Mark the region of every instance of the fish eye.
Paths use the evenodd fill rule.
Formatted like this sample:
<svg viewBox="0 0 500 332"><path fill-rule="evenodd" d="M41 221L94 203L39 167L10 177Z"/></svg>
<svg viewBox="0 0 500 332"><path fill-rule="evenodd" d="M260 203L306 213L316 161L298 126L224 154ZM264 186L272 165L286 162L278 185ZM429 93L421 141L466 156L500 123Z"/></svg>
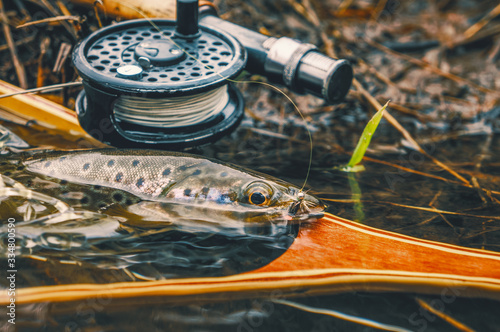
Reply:
<svg viewBox="0 0 500 332"><path fill-rule="evenodd" d="M269 204L273 195L273 189L267 184L263 182L254 182L247 186L246 192L246 196L250 204L258 206L264 206Z"/></svg>
<svg viewBox="0 0 500 332"><path fill-rule="evenodd" d="M256 191L249 196L249 202L255 205L261 205L265 203L266 202L266 198L263 193Z"/></svg>

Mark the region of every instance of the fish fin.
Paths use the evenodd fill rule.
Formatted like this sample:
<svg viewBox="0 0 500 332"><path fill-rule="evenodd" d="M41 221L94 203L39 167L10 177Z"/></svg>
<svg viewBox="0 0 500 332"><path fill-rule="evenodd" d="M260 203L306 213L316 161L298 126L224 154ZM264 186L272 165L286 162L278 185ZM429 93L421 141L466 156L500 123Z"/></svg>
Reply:
<svg viewBox="0 0 500 332"><path fill-rule="evenodd" d="M139 215L129 211L125 205L115 203L111 203L111 204L99 209L99 213L101 213L106 214L112 216L118 216L123 217L128 219L131 218L133 219L138 218L143 218Z"/></svg>
<svg viewBox="0 0 500 332"><path fill-rule="evenodd" d="M127 206L117 204L113 204L106 209L105 213L122 216L128 220L124 224L131 227L148 228L161 228L174 225L176 220L172 216L167 213L162 213L158 212L158 207L162 205L158 202L140 201L141 202Z"/></svg>

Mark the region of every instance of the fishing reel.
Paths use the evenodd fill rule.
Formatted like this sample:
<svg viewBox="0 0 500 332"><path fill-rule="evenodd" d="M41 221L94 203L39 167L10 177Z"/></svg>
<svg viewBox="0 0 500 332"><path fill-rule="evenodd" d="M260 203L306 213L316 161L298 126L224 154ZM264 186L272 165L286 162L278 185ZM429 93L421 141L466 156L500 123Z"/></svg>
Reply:
<svg viewBox="0 0 500 332"><path fill-rule="evenodd" d="M73 55L73 64L83 80L84 89L76 99L76 109L81 127L98 140L116 147L132 147L180 150L213 142L234 130L241 121L244 114L244 101L240 93L231 82L245 69L265 76L271 81L284 85L296 92L313 94L322 98L329 103L339 102L347 93L352 81L352 68L346 60L335 60L319 53L315 46L284 37L280 38L268 37L220 19L214 15L213 6L204 6L200 8L197 0L177 0L177 21L162 19L132 20L102 28L90 35L75 48Z"/></svg>

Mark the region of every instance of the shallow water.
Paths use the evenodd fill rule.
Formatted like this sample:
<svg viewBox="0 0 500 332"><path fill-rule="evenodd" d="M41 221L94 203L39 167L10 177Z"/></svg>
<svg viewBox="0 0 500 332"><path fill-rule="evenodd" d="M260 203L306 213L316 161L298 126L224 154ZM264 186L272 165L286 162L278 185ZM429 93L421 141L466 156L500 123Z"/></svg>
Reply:
<svg viewBox="0 0 500 332"><path fill-rule="evenodd" d="M234 274L255 269L275 259L289 247L297 233L297 225L274 230L254 229L244 235L176 230L153 230L127 238L125 230L116 232L117 217L95 216L83 218L89 228L81 228L80 236L70 236L61 228L48 234L42 231L46 225L24 230L33 239L29 250L21 251L19 258L18 287L75 283L104 283L124 281ZM390 128L383 122L377 135L383 137L372 145L368 161L363 161L365 172L347 173L333 168L347 162L350 155L341 151L326 153L324 144L315 144L313 167L308 183L314 193L327 200L329 212L364 224L421 238L500 252L500 224L498 220L471 216L499 216L498 204L485 191L463 186L448 173L440 169L431 161L405 148L387 151L383 149L384 132ZM317 331L345 330L368 331L367 327L331 317L309 313L264 299L232 300L218 300L196 297L168 303L153 298L122 300L99 299L56 304L44 303L19 306L17 328L21 330L71 330L100 328L119 331L136 330L136 321L142 321L145 329L153 331L170 330L202 331L228 329L240 331L312 330ZM292 299L297 302L319 308L337 310L343 313L398 326L414 331L440 331L452 329L447 323L422 309L415 300L421 298L441 309L452 317L478 331L496 331L500 323L498 316L499 302L490 300L463 298L459 295L443 303L441 296L426 296L409 293L349 293ZM247 167L279 176L300 186L307 167L307 144L284 142L252 134L244 124L233 135L212 146L201 148L193 152L234 162ZM500 135L463 135L447 138L437 132L434 141L426 146L429 152L462 174L474 176L482 189L493 190L499 189ZM456 214L440 214L415 209L429 206ZM21 135L31 129L5 124ZM55 137L34 130L37 136L51 141ZM278 147L271 152L264 147L258 149L259 144ZM423 173L417 174L393 166L398 165ZM101 224L98 235L92 226ZM3 203L1 213L8 211L8 206ZM320 129L315 135L329 135ZM109 231L103 231L102 224L109 225ZM66 141L66 148L71 148L71 143ZM10 204L22 204L21 199Z"/></svg>
<svg viewBox="0 0 500 332"><path fill-rule="evenodd" d="M7 220L16 220L15 236L18 247L16 261L25 267L18 275L17 287L35 286L41 281L30 277L35 271L44 265L46 277L43 284L104 283L120 281L154 280L170 278L232 275L261 267L281 255L290 245L297 234L299 223L277 217L266 223L237 220L242 217L251 220L265 217L267 213L250 209L227 211L211 210L212 205L187 204L180 199L160 202L148 201L146 196L139 198L140 191L106 188L107 181L95 183L90 175L89 184L60 179L63 174L48 176L19 162L26 155L5 149L0 167L3 179L0 206L0 218L4 221L0 234L2 251L7 253L8 233ZM154 167L152 160L158 164L160 170L167 166L174 167L174 163L164 166L155 155L151 155L150 164L135 168L136 172L149 171ZM205 174L212 174L223 167L219 165L198 164ZM172 180L181 182L183 171L173 167ZM54 161L74 163L68 155L56 155ZM224 178L238 180L239 170ZM204 182L206 186L212 188L215 195L217 183ZM41 165L51 165L44 154ZM129 160L136 158L147 164L139 155ZM130 176L123 168L124 177ZM200 163L189 158L191 163ZM204 175L198 175L202 180Z"/></svg>
<svg viewBox="0 0 500 332"><path fill-rule="evenodd" d="M467 82L450 80L366 44L365 38L389 45L416 47L409 55L493 90L500 86L498 42L497 34L453 49L447 47L448 42L461 39L463 32L497 5L496 1L311 1L311 9L301 7L310 2L255 0L251 2L222 0L217 2L225 18L256 30L267 31L276 36L289 36L318 45L323 52L327 49L320 37L321 30L329 36L339 57L352 60L357 78L370 93L382 103L392 100L389 110L428 152L473 183L473 187L467 187L427 158L411 150L397 131L383 120L363 162L366 171L350 174L335 169L347 163L372 109L354 88L341 105L325 106L316 98L292 95L306 116L314 139L313 168L307 184L311 191L328 200L330 212L371 226L425 239L500 252L500 227L499 216L499 195L489 191L500 190L499 109L490 95L482 93ZM18 287L88 282L102 283L170 277L229 275L263 266L286 250L298 232L295 227L285 227L277 231L255 229L244 235L219 234L173 230L146 232L136 225L116 232L120 216L87 215L70 221L48 235L44 221L23 230L33 239L19 257ZM372 331L365 326L326 316L309 313L262 299L218 300L195 297L178 302L162 303L156 298L123 300L102 298L62 303L43 303L19 306L16 328L20 331L136 331L138 326L147 331L221 331ZM283 97L273 90L257 85L237 85L243 92L250 113L233 136L193 152L231 162L283 178L301 186L305 178L309 157L308 137L303 122ZM398 326L414 331L451 331L457 329L421 308L416 299L422 299L476 331L500 331L500 302L482 299L479 292L475 298L431 296L409 293L347 293L291 299L297 302ZM45 61L45 71L51 71L64 31L56 26L40 29L33 44L18 48L34 85L39 64L40 40L45 36L54 40ZM79 145L65 134L44 131L33 121L26 127L5 124L31 144L52 149L72 149ZM56 213L56 209L46 204L27 205L23 198L0 204L0 211L21 218L31 209L40 215ZM0 53L2 60L2 79L17 84L10 52ZM321 29L310 23L304 14L315 9L321 21ZM72 14L85 14L93 27L97 27L93 14L88 10L70 7ZM438 43L436 48L417 47L420 41ZM486 25L478 35L499 24L497 18ZM44 84L57 83L61 78L52 74ZM24 29L11 29L15 37L23 37ZM5 1L9 14L16 9L13 2ZM79 235L70 232L74 227L73 221L78 221ZM425 211L420 208L434 208L451 213ZM339 10L341 4L351 3L347 11ZM380 15L375 19L371 16L378 8ZM65 80L72 76L68 65ZM8 329L1 319L0 330ZM127 237L127 231L141 236ZM2 305L0 315L5 318L5 309Z"/></svg>

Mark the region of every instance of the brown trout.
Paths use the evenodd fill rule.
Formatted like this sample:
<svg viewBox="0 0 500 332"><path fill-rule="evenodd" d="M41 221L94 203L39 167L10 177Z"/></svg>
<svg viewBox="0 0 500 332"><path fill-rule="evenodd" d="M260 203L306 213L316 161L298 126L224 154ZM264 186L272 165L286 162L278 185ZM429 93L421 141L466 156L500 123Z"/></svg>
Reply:
<svg viewBox="0 0 500 332"><path fill-rule="evenodd" d="M181 216L187 219L215 222L221 224L232 221L314 220L322 217L325 207L319 200L311 195L303 193L293 185L269 176L215 160L193 155L179 153L148 150L129 150L103 149L71 152L49 152L36 154L22 160L10 160L0 164L0 171L3 175L10 176L29 188L47 193L75 207L105 209L116 205L126 207L130 212L138 215L147 220L175 220Z"/></svg>

